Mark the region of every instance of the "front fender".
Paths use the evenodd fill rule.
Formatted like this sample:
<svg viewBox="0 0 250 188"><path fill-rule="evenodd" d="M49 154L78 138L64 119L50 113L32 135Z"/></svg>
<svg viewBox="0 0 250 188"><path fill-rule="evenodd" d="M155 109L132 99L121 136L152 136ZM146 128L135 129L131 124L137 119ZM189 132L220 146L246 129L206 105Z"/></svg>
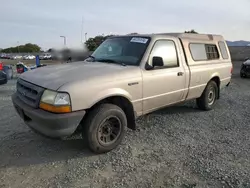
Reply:
<svg viewBox="0 0 250 188"><path fill-rule="evenodd" d="M107 98L117 96L125 97L126 98L130 101L132 101L132 97L126 90L119 88L113 88L109 89L101 91L92 97L89 101L88 108L90 108L96 104L97 103Z"/></svg>

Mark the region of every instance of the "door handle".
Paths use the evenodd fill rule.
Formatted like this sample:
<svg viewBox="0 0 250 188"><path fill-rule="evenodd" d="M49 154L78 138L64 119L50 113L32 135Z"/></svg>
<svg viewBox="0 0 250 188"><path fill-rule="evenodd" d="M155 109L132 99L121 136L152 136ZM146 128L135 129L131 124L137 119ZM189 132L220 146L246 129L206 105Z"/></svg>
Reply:
<svg viewBox="0 0 250 188"><path fill-rule="evenodd" d="M177 76L183 76L184 73L183 72L179 72L178 71Z"/></svg>

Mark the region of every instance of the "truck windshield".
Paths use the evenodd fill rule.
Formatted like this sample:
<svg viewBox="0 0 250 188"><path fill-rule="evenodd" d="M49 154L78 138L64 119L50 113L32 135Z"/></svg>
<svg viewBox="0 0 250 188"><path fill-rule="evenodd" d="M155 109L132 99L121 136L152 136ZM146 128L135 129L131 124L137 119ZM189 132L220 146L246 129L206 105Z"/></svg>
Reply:
<svg viewBox="0 0 250 188"><path fill-rule="evenodd" d="M124 37L114 37L106 39L93 53L91 57L96 61L107 63L119 62L120 64L129 65L139 65L140 62L150 41L150 37L142 37L126 36Z"/></svg>

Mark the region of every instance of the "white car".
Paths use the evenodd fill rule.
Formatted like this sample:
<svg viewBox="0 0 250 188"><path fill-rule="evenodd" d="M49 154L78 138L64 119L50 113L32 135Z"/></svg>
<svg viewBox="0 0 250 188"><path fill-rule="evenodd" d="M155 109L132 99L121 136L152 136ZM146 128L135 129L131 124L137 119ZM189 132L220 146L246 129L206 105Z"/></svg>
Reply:
<svg viewBox="0 0 250 188"><path fill-rule="evenodd" d="M27 55L23 56L23 59L26 60L30 60L35 59L35 56L33 55Z"/></svg>
<svg viewBox="0 0 250 188"><path fill-rule="evenodd" d="M15 60L18 59L22 59L22 56L20 55L14 55L16 56L13 56L10 58Z"/></svg>
<svg viewBox="0 0 250 188"><path fill-rule="evenodd" d="M45 57L45 59L51 59L52 57L52 55L50 54L46 54Z"/></svg>
<svg viewBox="0 0 250 188"><path fill-rule="evenodd" d="M39 59L42 60L48 60L52 58L50 54L43 54L39 56Z"/></svg>

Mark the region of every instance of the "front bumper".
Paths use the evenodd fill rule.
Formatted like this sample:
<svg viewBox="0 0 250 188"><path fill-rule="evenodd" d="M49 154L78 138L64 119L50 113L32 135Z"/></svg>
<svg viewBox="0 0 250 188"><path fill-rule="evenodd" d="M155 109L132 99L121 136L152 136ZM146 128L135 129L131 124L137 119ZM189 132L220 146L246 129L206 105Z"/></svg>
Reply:
<svg viewBox="0 0 250 188"><path fill-rule="evenodd" d="M6 84L8 80L7 81L7 76L4 72L0 70L0 85L5 84Z"/></svg>
<svg viewBox="0 0 250 188"><path fill-rule="evenodd" d="M240 74L247 75L245 76L250 76L250 71L248 70L241 69Z"/></svg>
<svg viewBox="0 0 250 188"><path fill-rule="evenodd" d="M62 114L56 114L45 111L41 109L36 109L29 106L23 102L18 98L16 94L12 94L12 101L14 106L16 110L19 115L30 128L36 132L48 137L54 138L58 138L72 135L75 131L80 123L86 112L85 110L80 111Z"/></svg>

